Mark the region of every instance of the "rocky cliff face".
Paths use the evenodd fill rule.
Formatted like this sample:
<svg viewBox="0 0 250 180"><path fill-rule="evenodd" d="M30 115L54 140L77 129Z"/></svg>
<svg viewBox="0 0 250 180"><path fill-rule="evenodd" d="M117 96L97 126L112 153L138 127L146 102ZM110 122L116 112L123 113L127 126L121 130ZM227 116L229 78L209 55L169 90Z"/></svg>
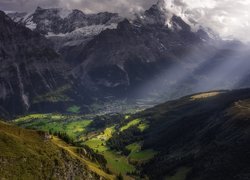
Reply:
<svg viewBox="0 0 250 180"><path fill-rule="evenodd" d="M22 26L15 23L7 16L2 12L0 12L0 60L1 64L0 71L0 110L5 114L14 114L26 111L29 109L33 97L51 91L65 82L63 72L68 69L61 60L59 55L52 49L52 44L38 33L32 31Z"/></svg>

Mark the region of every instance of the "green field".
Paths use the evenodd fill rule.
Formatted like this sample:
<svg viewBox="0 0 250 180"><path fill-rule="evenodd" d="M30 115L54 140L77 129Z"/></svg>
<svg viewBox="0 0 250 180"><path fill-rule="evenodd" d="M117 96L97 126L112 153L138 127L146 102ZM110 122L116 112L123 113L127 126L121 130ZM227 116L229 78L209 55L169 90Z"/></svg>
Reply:
<svg viewBox="0 0 250 180"><path fill-rule="evenodd" d="M125 125L126 126L121 127L120 131L123 131L133 126L134 126L138 125L141 121L141 119L135 119L131 121Z"/></svg>
<svg viewBox="0 0 250 180"><path fill-rule="evenodd" d="M81 120L83 121L70 122L70 123L66 125L66 133L70 136L74 138L76 138L86 132L86 128L92 123L92 120Z"/></svg>
<svg viewBox="0 0 250 180"><path fill-rule="evenodd" d="M93 138L89 140L84 143L86 145L90 147L90 148L95 150L96 152L101 153L108 150L108 147L106 146L106 142L103 140L97 138Z"/></svg>
<svg viewBox="0 0 250 180"><path fill-rule="evenodd" d="M150 127L149 126L149 125L145 123L140 123L142 124L139 124L138 128L143 132Z"/></svg>
<svg viewBox="0 0 250 180"><path fill-rule="evenodd" d="M116 152L110 151L105 151L103 154L105 158L107 161L107 166L113 173L117 174L117 175L121 173L121 174L125 175L126 173L135 171L135 167L132 165L130 165L126 157L115 153Z"/></svg>
<svg viewBox="0 0 250 180"><path fill-rule="evenodd" d="M118 174L126 175L126 173L135 171L135 167L133 165L129 164L128 160L126 156L123 156L118 153L111 150L106 146L106 142L112 135L115 131L115 126L114 126L106 128L103 132L102 132L94 137L84 142L84 144L95 150L98 153L103 155L107 161L107 168L112 172L115 174L120 175Z"/></svg>
<svg viewBox="0 0 250 180"><path fill-rule="evenodd" d="M32 114L27 116L21 117L13 121L16 124L22 127L31 129L35 129L50 132L64 132L68 134L72 138L75 140L79 140L82 144L86 145L95 151L95 152L103 155L107 161L107 168L113 173L117 175L122 174L125 178L127 173L130 173L136 171L135 167L128 161L132 159L138 161L150 159L154 155L154 151L139 151L141 147L139 143L135 143L134 145L130 145L129 148L131 148L131 154L127 157L118 152L113 151L105 144L112 136L116 131L116 125L108 127L101 131L98 129L88 129L88 126L90 126L93 120L88 120L83 117L85 116L74 115L48 114ZM142 131L149 127L147 124L142 122L141 119L134 119L118 130L123 131L133 126L137 126ZM71 111L76 110L76 107L72 107Z"/></svg>
<svg viewBox="0 0 250 180"><path fill-rule="evenodd" d="M107 168L112 172L118 175L118 174L122 173L121 174L125 175L126 173L135 171L135 169L133 165L130 165L126 157L118 154L116 152L109 150L109 149L105 144L105 142L100 140L101 139L94 138L93 139L86 141L85 144L86 145L93 149L97 152L103 155L107 161Z"/></svg>
<svg viewBox="0 0 250 180"><path fill-rule="evenodd" d="M40 130L50 132L64 132L68 134L71 138L76 139L85 133L87 128L92 122L92 120L89 120L81 119L85 117L77 116L73 116L57 114L34 114L26 116L25 116L12 121L16 124L22 127L32 129Z"/></svg>
<svg viewBox="0 0 250 180"><path fill-rule="evenodd" d="M144 162L149 160L153 158L157 153L156 151L152 150L148 149L150 150L141 150L141 144L139 143L135 143L128 145L126 148L131 151L131 152L128 157L130 161Z"/></svg>

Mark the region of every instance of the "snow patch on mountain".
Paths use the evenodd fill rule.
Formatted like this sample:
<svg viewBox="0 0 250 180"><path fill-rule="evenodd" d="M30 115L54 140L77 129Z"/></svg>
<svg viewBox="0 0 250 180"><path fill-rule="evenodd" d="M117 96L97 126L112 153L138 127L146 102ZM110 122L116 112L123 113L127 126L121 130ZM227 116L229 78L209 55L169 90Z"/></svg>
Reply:
<svg viewBox="0 0 250 180"><path fill-rule="evenodd" d="M98 34L107 29L113 29L117 28L118 23L124 19L117 14L105 12L96 14L86 14L79 10L71 10L59 8L44 9L39 7L32 13L17 13L12 12L8 14L15 22L21 23L30 29L39 32L49 38L52 37L66 37L67 39L72 38L75 40L78 38L92 37Z"/></svg>
<svg viewBox="0 0 250 180"><path fill-rule="evenodd" d="M103 31L107 29L115 29L117 28L117 24L115 23L113 23L109 25L102 24L100 25L93 25L80 28L78 28L73 31L69 33L61 33L57 34L50 32L45 36L49 38L50 37L66 37L70 38L77 37L80 35L85 36L92 36L97 35Z"/></svg>
<svg viewBox="0 0 250 180"><path fill-rule="evenodd" d="M32 30L35 30L37 26L37 24L32 21L28 21L26 24L26 27Z"/></svg>

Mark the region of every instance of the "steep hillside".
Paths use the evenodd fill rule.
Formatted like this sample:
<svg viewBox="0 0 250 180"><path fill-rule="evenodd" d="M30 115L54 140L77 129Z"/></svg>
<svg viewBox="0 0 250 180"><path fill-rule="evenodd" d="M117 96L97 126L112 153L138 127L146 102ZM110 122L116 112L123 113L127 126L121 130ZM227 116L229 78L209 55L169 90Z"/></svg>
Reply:
<svg viewBox="0 0 250 180"><path fill-rule="evenodd" d="M121 114L109 114L101 116L67 116L56 114L35 114L22 117L13 121L15 123L20 126L50 132L63 132L67 134L82 147L88 147L107 160L106 168L112 173L117 175L121 174L124 178L155 179L165 179L192 180L196 179L209 180L213 179L216 180L226 179L231 180L244 180L250 177L248 166L250 162L249 152L250 150L249 142L250 138L249 133L250 126L249 122L250 108L250 89L241 89L243 90L223 91L215 91L196 94L165 103L138 113L125 115Z"/></svg>
<svg viewBox="0 0 250 180"><path fill-rule="evenodd" d="M151 123L150 127L144 137L144 148L152 148L160 152L151 162L144 166L144 172L153 178L158 177L166 177L177 176L182 173L186 173L186 179L198 179L207 180L212 179L216 180L223 179L233 179L242 180L250 177L248 167L250 155L249 154L250 147L247 142L250 140L249 131L250 126L249 121L250 106L249 101L250 96L249 89L229 92L219 92L207 93L186 97L176 101L166 103L146 111L139 116L147 119Z"/></svg>
<svg viewBox="0 0 250 180"><path fill-rule="evenodd" d="M250 89L245 90L225 91L209 92L185 97L178 100L168 102L132 116L124 122L121 130L113 134L108 143L109 147L115 150L128 154L130 158L151 158L149 162L142 164L136 163L136 167L141 168L141 177L147 176L151 179L169 179L192 180L196 179L209 180L213 179L216 180L226 179L231 180L244 180L249 178L250 149L249 142L250 138L249 133L250 126L249 122L250 108ZM158 152L153 157L151 152Z"/></svg>
<svg viewBox="0 0 250 180"><path fill-rule="evenodd" d="M89 170L87 166L78 159L73 156L68 152L51 141L51 140L45 133L22 129L11 125L0 122L0 178L3 179L68 179L99 179L99 176Z"/></svg>
<svg viewBox="0 0 250 180"><path fill-rule="evenodd" d="M59 55L53 50L51 42L39 34L34 32L27 28L14 22L0 10L0 59L1 63L0 70L0 111L1 115L10 116L23 113L29 110L34 102L35 98L37 96L51 92L67 83L65 76L68 69L62 61Z"/></svg>

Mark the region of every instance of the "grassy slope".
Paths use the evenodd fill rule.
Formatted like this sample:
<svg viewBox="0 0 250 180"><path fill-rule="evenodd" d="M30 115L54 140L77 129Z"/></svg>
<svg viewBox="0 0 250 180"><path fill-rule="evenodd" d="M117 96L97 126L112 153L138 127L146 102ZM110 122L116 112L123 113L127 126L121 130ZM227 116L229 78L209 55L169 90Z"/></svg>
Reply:
<svg viewBox="0 0 250 180"><path fill-rule="evenodd" d="M34 114L19 118L13 121L15 123L23 127L46 131L51 131L53 132L58 131L67 133L71 137L75 140L80 139L78 140L83 140L88 139L84 143L97 152L103 155L107 160L107 166L114 174L119 175L121 172L124 176L127 172L131 172L135 170L134 166L129 164L127 158L116 153L112 151L106 146L106 142L112 135L116 131L114 126L108 127L103 131L96 134L93 137L89 138L85 133L86 128L91 124L92 120L82 120L84 119L81 115L68 116L57 114ZM56 140L52 142L57 142ZM99 174L98 172L95 173ZM65 149L68 150L68 148Z"/></svg>
<svg viewBox="0 0 250 180"><path fill-rule="evenodd" d="M111 138L113 133L117 131L115 125L108 127L102 131L97 130L92 130L89 132L95 132L94 134L89 136L86 130L93 120L81 120L85 118L80 115L69 116L57 114L31 114L14 120L14 122L20 126L39 130L56 132L55 131L65 132L66 133L75 140L81 140L85 141L84 144L95 150L95 152L102 154L106 158L107 162L107 168L113 173L117 175L122 174L125 176L127 172L133 172L137 169L130 162L130 161L142 163L152 158L155 154L154 150L134 151L128 156L124 156L117 152L113 151L106 145L106 141ZM129 122L123 126L118 129L118 131L123 131L133 126L137 126L142 132L150 127L149 126L148 123L143 121L140 119L133 119L129 120L130 116L123 117Z"/></svg>
<svg viewBox="0 0 250 180"><path fill-rule="evenodd" d="M124 175L128 172L133 172L135 169L133 165L130 165L126 157L124 156L122 156L113 151L109 150L109 149L106 145L106 141L104 140L99 139L98 137L95 137L85 142L86 145L93 149L97 152L103 155L107 161L107 168L111 170L111 172L116 173L114 174L119 175L120 173Z"/></svg>
<svg viewBox="0 0 250 180"><path fill-rule="evenodd" d="M121 127L120 131L123 131L133 126L134 126L138 125L141 121L141 119L135 119L131 121L125 125L126 126Z"/></svg>
<svg viewBox="0 0 250 180"><path fill-rule="evenodd" d="M23 129L7 124L0 122L0 165L0 174L1 178L12 179L18 178L21 179L44 179L48 178L53 179L66 179L70 176L77 178L91 178L87 172L88 171L84 163L82 163L75 157L68 153L57 145L49 140L44 140L44 135L35 131L27 130ZM72 172L72 168L76 169Z"/></svg>
<svg viewBox="0 0 250 180"><path fill-rule="evenodd" d="M110 180L115 179L115 176L108 174L102 170L100 169L99 165L96 164L92 162L87 159L85 159L79 156L76 152L76 148L73 146L71 146L67 144L63 141L56 137L54 137L52 141L53 143L62 148L72 155L72 156L76 158L80 161L87 165L88 169L89 169L99 175L105 178L105 179L109 179Z"/></svg>
<svg viewBox="0 0 250 180"><path fill-rule="evenodd" d="M250 176L245 173L249 171L250 156L249 155L250 147L249 143L250 138L249 134L250 130L250 90L247 89L224 92L214 92L204 93L186 97L173 101L162 104L138 114L136 118L144 118L150 121L150 126L144 140L144 149L153 148L159 152L156 158L146 165L144 171L152 178L168 177L168 179L185 179L186 175L191 179L215 180L220 179L243 179ZM185 166L185 169L180 169Z"/></svg>
<svg viewBox="0 0 250 180"><path fill-rule="evenodd" d="M248 144L243 146L231 146L228 142L239 142L232 138L243 137L247 136L241 133L243 127L247 133L248 131L250 112L250 90L239 90L241 91L223 92L212 92L193 95L189 96L154 107L136 115L126 116L127 123L117 129L113 126L109 127L103 131L95 130L90 135L84 134L86 138L85 144L99 153L104 155L108 162L107 167L115 174L122 173L125 178L125 173L134 171L136 167L130 164L130 161L142 162L147 161L154 157L145 168L151 178L160 177L166 177L169 179L179 179L184 180L188 174L195 172L202 172L200 176L204 179L204 174L211 177L209 173L215 170L214 178L221 176L215 168L220 169L222 166L215 161L209 161L212 159L226 158L237 151L241 152L241 147L248 148ZM112 151L107 147L106 142L112 135L116 131L121 132L126 130L133 126L138 127L144 134L145 138L143 144L137 142L126 147L132 151L128 157L119 155L119 153ZM75 121L57 115L58 118L53 117L51 118L59 128L68 129L64 126L60 127L65 121L69 126L68 133L77 134L78 130L80 135L84 133L83 128L88 126L87 121L83 124L79 122L79 118ZM233 164L238 164L240 168L244 168L244 164L249 163L244 153L236 153L237 158L230 160ZM68 147L68 145L61 146L61 142L55 141L53 142L68 151L71 155L75 156L74 147ZM212 166L205 167L206 173L197 169L206 165L206 163L216 163ZM98 166L87 162L89 168L98 172ZM227 163L223 166L229 166L221 170L234 173L230 168L230 163ZM223 149L223 153L219 152L221 147L217 142L222 142L228 151ZM189 161L195 157L196 166L192 166ZM214 147L209 145L210 143L217 144L218 149L210 149ZM235 137L227 136L235 132ZM223 142L223 138L229 138L227 142ZM34 126L36 122L33 119L31 123ZM241 162L234 159L241 158ZM220 136L222 139L215 139ZM143 145L143 150L141 150L141 145ZM221 159L219 162L224 163ZM218 156L215 152L218 151ZM194 152L196 154L193 158ZM54 125L50 122L51 126Z"/></svg>

